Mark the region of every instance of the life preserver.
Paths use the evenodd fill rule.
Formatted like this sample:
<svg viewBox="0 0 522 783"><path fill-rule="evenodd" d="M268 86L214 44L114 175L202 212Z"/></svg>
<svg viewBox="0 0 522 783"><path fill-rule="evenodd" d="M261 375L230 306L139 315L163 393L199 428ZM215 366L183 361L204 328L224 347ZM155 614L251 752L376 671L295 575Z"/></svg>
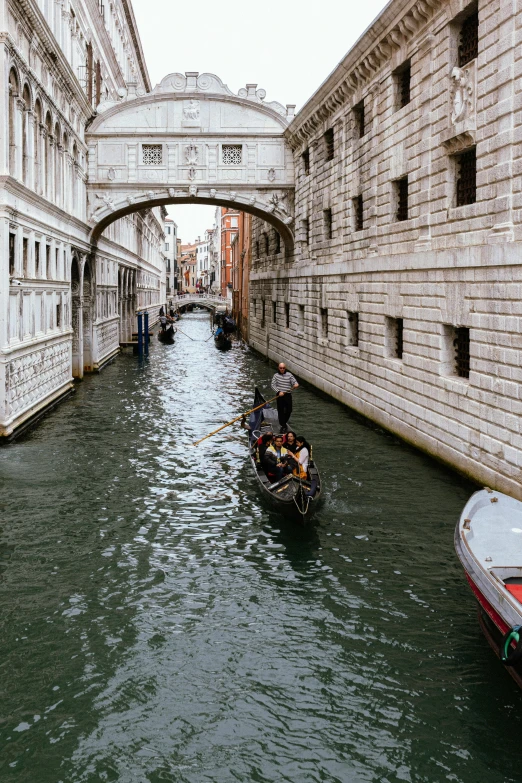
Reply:
<svg viewBox="0 0 522 783"><path fill-rule="evenodd" d="M510 629L503 637L500 647L500 655L502 663L507 666L512 666L522 660L522 625L517 625ZM512 641L516 642L516 647L512 647Z"/></svg>

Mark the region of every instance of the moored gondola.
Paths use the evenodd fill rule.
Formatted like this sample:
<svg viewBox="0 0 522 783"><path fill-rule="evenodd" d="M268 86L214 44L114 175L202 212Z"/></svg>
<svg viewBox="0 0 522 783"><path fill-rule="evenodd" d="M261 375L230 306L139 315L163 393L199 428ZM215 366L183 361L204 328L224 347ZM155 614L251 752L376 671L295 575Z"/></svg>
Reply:
<svg viewBox="0 0 522 783"><path fill-rule="evenodd" d="M257 447L259 438L268 431L278 435L280 431L278 420L277 411L267 403L260 391L256 387L253 408L262 407L250 415L249 424L249 456L254 474L263 496L267 501L287 515L291 515L304 522L309 519L317 508L321 497L321 480L320 475L311 452L306 479L290 474L277 481L271 476L266 474L264 469L257 459Z"/></svg>

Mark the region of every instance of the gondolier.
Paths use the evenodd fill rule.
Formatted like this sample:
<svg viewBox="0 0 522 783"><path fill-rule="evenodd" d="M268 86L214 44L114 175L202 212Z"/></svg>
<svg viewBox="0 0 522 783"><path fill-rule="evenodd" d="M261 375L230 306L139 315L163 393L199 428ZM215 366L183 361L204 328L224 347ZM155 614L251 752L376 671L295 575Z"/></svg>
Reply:
<svg viewBox="0 0 522 783"><path fill-rule="evenodd" d="M287 371L285 364L281 362L278 366L278 371L273 377L271 387L277 394L277 404L278 416L281 432L286 432L288 422L292 412L292 392L300 386L293 375Z"/></svg>

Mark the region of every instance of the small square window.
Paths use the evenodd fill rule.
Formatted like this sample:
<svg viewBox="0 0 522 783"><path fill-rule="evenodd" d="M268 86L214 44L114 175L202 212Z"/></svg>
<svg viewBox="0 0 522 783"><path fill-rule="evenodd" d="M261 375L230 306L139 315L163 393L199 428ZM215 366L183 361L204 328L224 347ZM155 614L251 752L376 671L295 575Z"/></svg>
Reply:
<svg viewBox="0 0 522 783"><path fill-rule="evenodd" d="M333 160L335 151L334 144L334 132L333 128L329 128L324 134L325 156L327 161Z"/></svg>
<svg viewBox="0 0 522 783"><path fill-rule="evenodd" d="M354 228L355 232L363 230L364 226L364 220L363 199L362 195L358 195L352 200L354 215Z"/></svg>
<svg viewBox="0 0 522 783"><path fill-rule="evenodd" d="M222 163L225 165L242 165L242 145L222 145Z"/></svg>
<svg viewBox="0 0 522 783"><path fill-rule="evenodd" d="M476 148L471 149L456 156L455 155L456 171L456 202L457 206L461 206L474 203L476 202Z"/></svg>
<svg viewBox="0 0 522 783"><path fill-rule="evenodd" d="M361 139L365 134L366 130L365 125L365 113L364 100L363 100L353 107L353 113L355 128L356 136Z"/></svg>
<svg viewBox="0 0 522 783"><path fill-rule="evenodd" d="M162 165L162 153L163 149L161 144L142 144L142 161L143 165L150 165L155 166Z"/></svg>

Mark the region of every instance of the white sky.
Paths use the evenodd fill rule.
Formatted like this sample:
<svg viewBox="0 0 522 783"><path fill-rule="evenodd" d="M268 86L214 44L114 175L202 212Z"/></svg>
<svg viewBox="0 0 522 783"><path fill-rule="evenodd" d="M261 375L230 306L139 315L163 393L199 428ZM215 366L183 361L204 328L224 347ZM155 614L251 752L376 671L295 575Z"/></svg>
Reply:
<svg viewBox="0 0 522 783"><path fill-rule="evenodd" d="M242 2L232 6L211 0L201 0L197 2L154 0L132 0L148 68L153 87L168 73L192 71L216 73L235 93L247 83L256 83L267 92L266 101L276 100L282 104L297 104L298 109L307 101L387 3L383 0L324 0L320 3L303 0L264 0L258 3ZM215 207L183 205L168 210L179 226L179 235L184 243L192 241L213 223Z"/></svg>

